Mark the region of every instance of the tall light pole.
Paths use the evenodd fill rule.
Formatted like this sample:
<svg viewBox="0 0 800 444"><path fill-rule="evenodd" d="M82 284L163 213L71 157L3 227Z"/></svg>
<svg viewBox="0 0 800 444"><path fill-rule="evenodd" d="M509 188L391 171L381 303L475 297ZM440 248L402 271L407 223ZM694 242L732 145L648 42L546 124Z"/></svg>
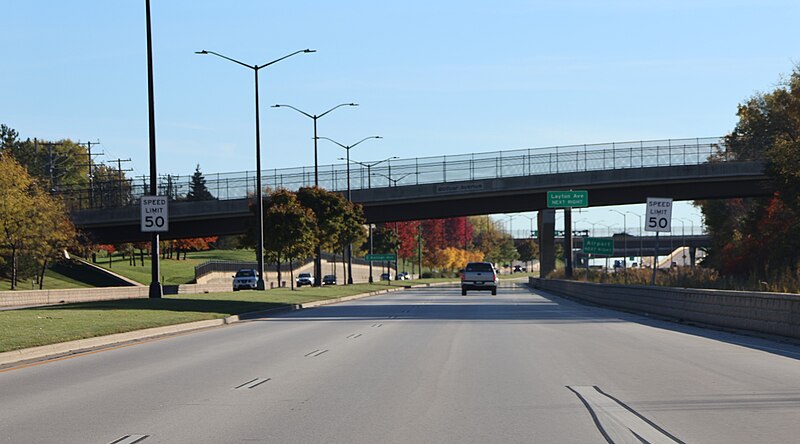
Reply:
<svg viewBox="0 0 800 444"><path fill-rule="evenodd" d="M628 211L626 211L626 214L630 214L635 216L638 217L640 223L639 226L640 230L638 235L640 240L639 244L639 265L640 269L642 267L643 239L643 229L642 222L643 220L641 215L639 214Z"/></svg>
<svg viewBox="0 0 800 444"><path fill-rule="evenodd" d="M264 273L264 268L263 233L264 229L263 206L263 197L261 167L260 133L259 100L258 71L261 69L288 58L301 53L312 53L316 50L306 49L296 51L290 54L261 65L250 65L215 52L204 50L195 53L204 55L211 54L230 61L250 69L254 70L255 88L255 124L256 166L257 188L256 193L258 217L258 241L257 250L258 272L257 290L265 290Z"/></svg>
<svg viewBox="0 0 800 444"><path fill-rule="evenodd" d="M514 239L513 230L513 219L517 216L514 214L510 214L512 215L506 215L506 216L509 220L509 233L512 239L512 243Z"/></svg>
<svg viewBox="0 0 800 444"><path fill-rule="evenodd" d="M682 256L683 260L683 266L686 266L686 248L689 248L686 244L685 229L685 223L689 220L681 218L676 218L677 220L681 222L682 228L682 246L683 252ZM689 221L691 225L691 223L693 222Z"/></svg>
<svg viewBox="0 0 800 444"><path fill-rule="evenodd" d="M532 238L533 238L534 230L534 220L536 219L535 217L531 217L523 214L519 214L519 216L523 217L529 220L531 225L530 228L530 233L529 237Z"/></svg>
<svg viewBox="0 0 800 444"><path fill-rule="evenodd" d="M157 196L156 142L155 129L153 73L152 52L151 24L150 15L150 1L146 0L146 35L147 57L148 93L149 127L150 192L150 196ZM159 236L158 232L153 232L151 236L151 282L149 288L149 298L161 298L163 294L163 290L160 280L160 275Z"/></svg>
<svg viewBox="0 0 800 444"><path fill-rule="evenodd" d="M623 223L624 247L625 255L623 255L623 269L626 269L627 257L628 252L627 247L627 236L628 238L626 219L626 214L618 210L610 209L611 212L614 212L623 216Z"/></svg>
<svg viewBox="0 0 800 444"><path fill-rule="evenodd" d="M607 231L611 238L613 244L613 225L607 225L603 223L595 223L598 225L602 225L600 226L606 227ZM606 258L606 264L605 269L606 267L606 272L608 272L609 265L609 256L606 255L605 260Z"/></svg>
<svg viewBox="0 0 800 444"><path fill-rule="evenodd" d="M397 159L398 157L395 156L382 160L369 163L365 163L357 161L352 160L348 161L354 163L367 167L368 183L368 188L371 189L371 167L379 164L385 162L389 161L392 159ZM369 254L372 255L373 253L373 223L368 224L369 246ZM371 259L369 262L369 274L368 283L374 283L373 272L373 262ZM338 160L346 160L348 159L342 158L338 158Z"/></svg>
<svg viewBox="0 0 800 444"><path fill-rule="evenodd" d="M317 138L327 140L345 149L347 155L346 159L347 171L347 198L348 202L352 202L350 182L350 156L349 154L351 149L363 142L370 139L381 139L381 136L368 136L351 145L345 145L326 137L319 137ZM348 263L348 273L347 284L353 284L352 271L352 244L348 243L347 249Z"/></svg>
<svg viewBox="0 0 800 444"><path fill-rule="evenodd" d="M359 106L355 103L343 103L329 109L326 111L318 115L316 114L312 115L291 105L281 104L276 104L271 107L275 108L286 107L294 110L312 119L313 120L314 138L314 186L319 188L318 153L317 120L338 108L345 106ZM319 243L315 247L314 274L314 286L318 287L322 285L321 247Z"/></svg>

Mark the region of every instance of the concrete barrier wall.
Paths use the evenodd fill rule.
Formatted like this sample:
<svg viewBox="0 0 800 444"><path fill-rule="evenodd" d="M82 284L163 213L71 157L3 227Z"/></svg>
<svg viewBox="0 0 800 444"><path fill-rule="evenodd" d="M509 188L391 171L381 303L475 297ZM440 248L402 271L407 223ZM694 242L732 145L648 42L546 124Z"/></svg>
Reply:
<svg viewBox="0 0 800 444"><path fill-rule="evenodd" d="M800 296L792 294L719 290L662 287L613 285L560 280L529 278L530 285L552 293L595 304L640 313L667 317L682 321L694 322L724 328L741 330L800 339Z"/></svg>
<svg viewBox="0 0 800 444"><path fill-rule="evenodd" d="M0 307L8 307L38 305L53 305L71 303L126 299L145 298L149 297L149 286L138 286L136 287L113 287L47 290L0 291ZM185 294L193 294L232 291L231 284L211 284L164 285L163 290L164 295Z"/></svg>
<svg viewBox="0 0 800 444"><path fill-rule="evenodd" d="M0 291L0 307L24 306L29 305L49 305L78 302L86 302L107 300L124 299L144 298L148 297L149 289L146 285L138 287L114 287L44 290Z"/></svg>

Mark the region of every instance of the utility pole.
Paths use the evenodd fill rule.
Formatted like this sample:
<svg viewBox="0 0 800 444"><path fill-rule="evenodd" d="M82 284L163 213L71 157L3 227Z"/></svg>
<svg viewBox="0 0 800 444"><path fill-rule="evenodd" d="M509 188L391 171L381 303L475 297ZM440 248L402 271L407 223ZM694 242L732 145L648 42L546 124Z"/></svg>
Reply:
<svg viewBox="0 0 800 444"><path fill-rule="evenodd" d="M117 162L117 176L116 199L116 204L122 206L123 202L124 182L124 172L129 172L134 170L132 169L127 169L123 170L121 166L121 162L131 162L131 158L125 159L121 159L119 158L110 162Z"/></svg>
<svg viewBox="0 0 800 444"><path fill-rule="evenodd" d="M38 147L40 144L46 147L48 151L48 171L50 182L51 190L51 194L55 192L57 188L56 185L56 178L57 180L55 160L56 161L53 151L53 146L59 146L63 144L51 142L40 142L36 139L34 139L34 148L38 153Z"/></svg>
<svg viewBox="0 0 800 444"><path fill-rule="evenodd" d="M104 153L98 153L92 154L92 144L97 145L100 143L99 140L97 142L93 142L89 141L83 143L79 142L76 144L79 145L86 146L87 150L87 164L82 166L87 166L88 168L89 191L88 195L89 201L89 207L92 208L94 207L94 165L93 156L104 155Z"/></svg>

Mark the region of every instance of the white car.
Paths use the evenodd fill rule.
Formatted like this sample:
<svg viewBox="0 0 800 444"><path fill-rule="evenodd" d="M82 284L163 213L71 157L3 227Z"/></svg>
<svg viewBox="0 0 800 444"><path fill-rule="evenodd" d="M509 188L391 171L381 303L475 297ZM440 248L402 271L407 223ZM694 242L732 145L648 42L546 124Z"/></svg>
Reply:
<svg viewBox="0 0 800 444"><path fill-rule="evenodd" d="M301 287L305 285L312 286L314 285L314 277L309 273L300 273L296 279L296 283L297 287Z"/></svg>
<svg viewBox="0 0 800 444"><path fill-rule="evenodd" d="M258 280L258 272L254 269L239 269L233 279L233 291L238 291L242 289L256 289Z"/></svg>

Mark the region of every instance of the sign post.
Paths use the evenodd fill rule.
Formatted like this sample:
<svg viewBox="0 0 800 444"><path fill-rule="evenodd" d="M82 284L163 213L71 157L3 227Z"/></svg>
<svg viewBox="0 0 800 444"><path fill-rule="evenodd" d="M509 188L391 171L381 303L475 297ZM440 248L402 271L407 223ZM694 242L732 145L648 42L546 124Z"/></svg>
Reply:
<svg viewBox="0 0 800 444"><path fill-rule="evenodd" d="M656 245L654 253L653 266L653 272L651 281L651 285L655 285L659 244L657 235L661 232L671 232L672 206L672 198L647 198L645 231L649 231L656 232Z"/></svg>

